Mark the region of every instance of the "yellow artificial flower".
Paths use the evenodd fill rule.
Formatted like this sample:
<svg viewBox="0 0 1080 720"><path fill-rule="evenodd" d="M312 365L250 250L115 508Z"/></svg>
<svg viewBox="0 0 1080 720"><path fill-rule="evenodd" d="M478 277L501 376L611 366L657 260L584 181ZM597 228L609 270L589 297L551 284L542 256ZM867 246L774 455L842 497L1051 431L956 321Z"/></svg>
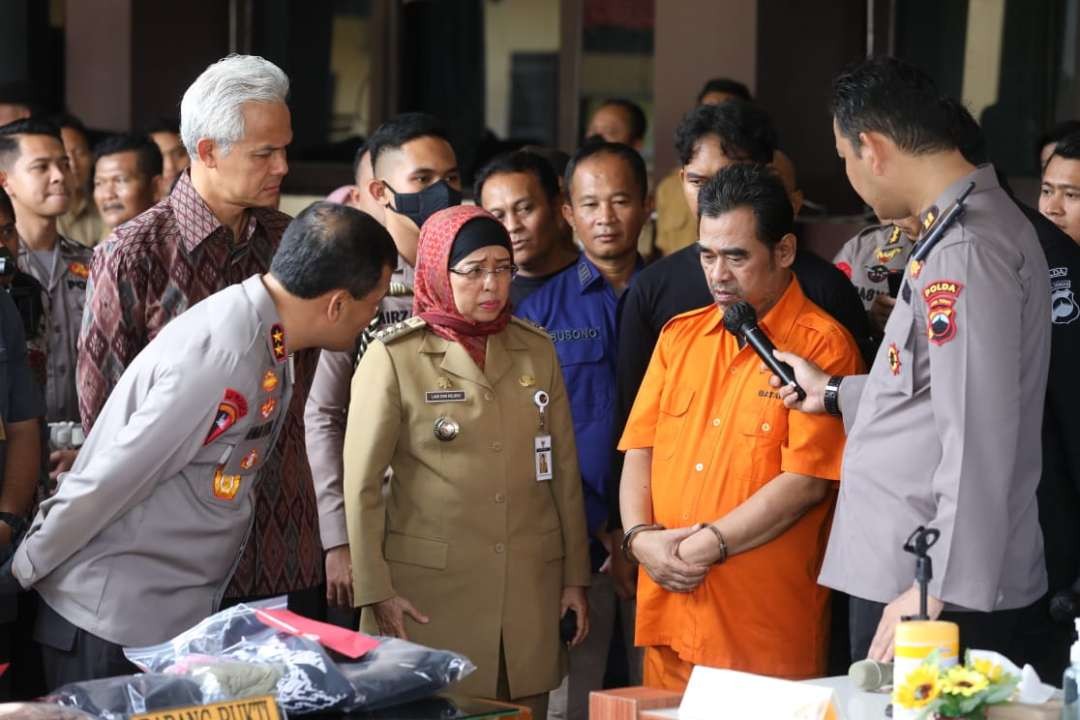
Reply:
<svg viewBox="0 0 1080 720"><path fill-rule="evenodd" d="M989 660L981 659L976 659L972 664L972 668L986 677L990 683L995 683L1003 679L1004 673L1003 668L999 665L993 663Z"/></svg>
<svg viewBox="0 0 1080 720"><path fill-rule="evenodd" d="M917 709L925 706L937 698L941 690L937 666L921 665L909 673L902 684L896 688L894 700L902 707L908 709Z"/></svg>
<svg viewBox="0 0 1080 720"><path fill-rule="evenodd" d="M949 669L943 680L941 690L944 693L966 697L970 697L988 687L989 681L983 673L960 666L956 666Z"/></svg>

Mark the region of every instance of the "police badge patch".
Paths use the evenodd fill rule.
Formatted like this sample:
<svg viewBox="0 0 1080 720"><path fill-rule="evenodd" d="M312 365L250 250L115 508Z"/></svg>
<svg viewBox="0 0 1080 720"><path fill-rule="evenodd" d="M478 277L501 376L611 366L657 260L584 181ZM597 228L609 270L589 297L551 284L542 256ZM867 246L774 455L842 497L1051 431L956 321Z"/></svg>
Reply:
<svg viewBox="0 0 1080 720"><path fill-rule="evenodd" d="M1067 267L1056 267L1050 269L1052 322L1059 325L1072 324L1080 315L1080 306L1078 306L1072 289Z"/></svg>
<svg viewBox="0 0 1080 720"><path fill-rule="evenodd" d="M215 418L203 445L208 445L227 431L238 420L246 416L248 409L246 400L242 394L231 388L225 390L224 398L219 405Z"/></svg>
<svg viewBox="0 0 1080 720"><path fill-rule="evenodd" d="M957 300L964 286L960 283L952 280L938 280L927 283L922 292L927 306L927 319L928 337L930 342L940 346L953 339L957 333Z"/></svg>
<svg viewBox="0 0 1080 720"><path fill-rule="evenodd" d="M887 356L889 368L893 376L898 376L902 369L899 351L895 343L890 343L888 347Z"/></svg>

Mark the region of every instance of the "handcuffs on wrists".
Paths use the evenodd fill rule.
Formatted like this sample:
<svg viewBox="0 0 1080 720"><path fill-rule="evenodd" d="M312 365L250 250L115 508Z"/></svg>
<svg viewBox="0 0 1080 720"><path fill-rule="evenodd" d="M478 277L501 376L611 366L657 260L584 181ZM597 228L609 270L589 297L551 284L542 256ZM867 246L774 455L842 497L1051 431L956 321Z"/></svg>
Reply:
<svg viewBox="0 0 1080 720"><path fill-rule="evenodd" d="M637 559L632 555L631 542L635 535L642 531L661 530L665 530L664 526L658 524L640 523L625 531L620 547L621 551L626 559L632 563L637 563Z"/></svg>

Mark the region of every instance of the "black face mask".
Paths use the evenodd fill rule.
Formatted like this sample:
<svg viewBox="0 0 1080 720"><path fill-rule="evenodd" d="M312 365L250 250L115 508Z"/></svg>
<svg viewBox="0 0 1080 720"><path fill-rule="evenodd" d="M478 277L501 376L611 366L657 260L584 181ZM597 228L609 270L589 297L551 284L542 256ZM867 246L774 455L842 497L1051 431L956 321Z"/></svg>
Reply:
<svg viewBox="0 0 1080 720"><path fill-rule="evenodd" d="M384 185L394 193L396 207L390 206L387 208L411 219L420 228L428 218L437 212L450 207L460 205L463 196L461 191L455 189L443 179L415 193L400 193L396 191L383 180Z"/></svg>

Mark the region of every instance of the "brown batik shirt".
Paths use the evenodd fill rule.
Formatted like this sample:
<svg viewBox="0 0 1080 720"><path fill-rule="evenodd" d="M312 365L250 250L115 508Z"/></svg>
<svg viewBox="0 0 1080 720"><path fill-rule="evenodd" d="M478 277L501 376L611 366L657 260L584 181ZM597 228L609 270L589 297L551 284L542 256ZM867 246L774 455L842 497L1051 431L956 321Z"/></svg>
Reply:
<svg viewBox="0 0 1080 720"><path fill-rule="evenodd" d="M78 379L81 418L88 433L113 387L136 354L170 321L196 303L227 286L268 271L272 257L290 218L274 209L252 208L241 243L234 242L232 230L222 225L193 186L186 172L166 199L117 229L94 251L79 346ZM285 424L270 457L260 471L253 531L226 596L272 595L315 586L322 581L322 558L315 496L305 452L303 418L304 404L318 358L317 349L295 353L295 387Z"/></svg>

